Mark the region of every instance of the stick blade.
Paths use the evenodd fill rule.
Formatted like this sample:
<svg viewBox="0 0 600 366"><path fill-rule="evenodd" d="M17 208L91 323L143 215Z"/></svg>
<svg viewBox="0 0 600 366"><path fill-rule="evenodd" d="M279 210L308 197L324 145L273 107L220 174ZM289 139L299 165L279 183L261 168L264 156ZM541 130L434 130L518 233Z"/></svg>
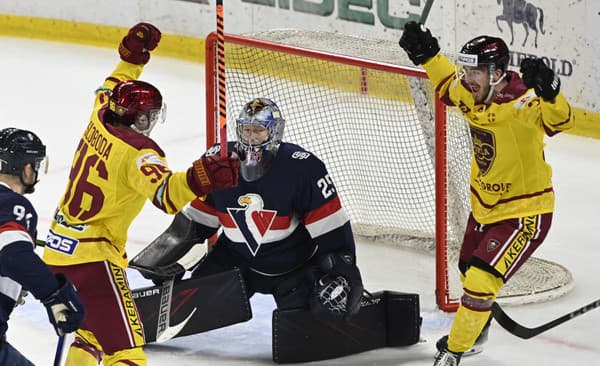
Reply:
<svg viewBox="0 0 600 366"><path fill-rule="evenodd" d="M492 306L492 315L498 324L510 333L518 337L523 339L527 339L531 338L539 333L534 329L528 328L520 325L510 318L498 304L495 301Z"/></svg>

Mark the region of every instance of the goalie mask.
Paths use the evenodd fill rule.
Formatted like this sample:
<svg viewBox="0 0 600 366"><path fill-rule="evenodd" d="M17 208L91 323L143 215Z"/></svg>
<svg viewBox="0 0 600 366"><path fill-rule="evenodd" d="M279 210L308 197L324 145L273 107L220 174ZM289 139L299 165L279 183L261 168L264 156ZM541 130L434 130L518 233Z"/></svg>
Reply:
<svg viewBox="0 0 600 366"><path fill-rule="evenodd" d="M458 55L457 78L465 82L471 91L475 99L476 103L489 103L493 96L495 87L506 77L506 71L509 61L509 52L508 48L503 40L499 38L484 35L474 38L465 44ZM497 70L501 70L500 76L496 78ZM490 88L485 91L485 87Z"/></svg>
<svg viewBox="0 0 600 366"><path fill-rule="evenodd" d="M257 98L245 104L236 122L236 126L237 142L236 147L240 160L240 175L247 181L253 181L262 177L268 169L270 163L276 154L282 138L285 122L277 105L269 99L265 98Z"/></svg>
<svg viewBox="0 0 600 366"><path fill-rule="evenodd" d="M164 123L166 116L166 106L163 102L161 93L158 89L149 83L137 80L119 82L115 87L110 95L108 107L117 117L119 123L129 126L135 131L141 134L148 136L158 121Z"/></svg>
<svg viewBox="0 0 600 366"><path fill-rule="evenodd" d="M33 193L35 184L38 182L39 172L47 173L47 164L46 147L38 137L32 132L15 128L5 128L0 131L0 173L10 175L19 176L21 183L25 188L25 193ZM31 164L35 173L35 178L34 182L29 184L24 182L23 177L23 169L27 164Z"/></svg>

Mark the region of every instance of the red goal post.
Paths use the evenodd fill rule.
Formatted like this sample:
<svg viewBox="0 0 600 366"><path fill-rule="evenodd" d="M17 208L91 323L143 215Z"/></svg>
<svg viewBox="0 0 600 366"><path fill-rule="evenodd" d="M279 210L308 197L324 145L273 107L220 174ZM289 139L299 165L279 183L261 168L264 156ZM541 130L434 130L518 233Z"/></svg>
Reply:
<svg viewBox="0 0 600 366"><path fill-rule="evenodd" d="M290 30L275 30L248 36L225 34L226 58L228 140L235 139L235 119L244 103L255 97L268 97L279 105L287 122L284 140L297 143L316 154L324 161L333 177L344 205L350 215L355 235L435 254L437 304L443 311L456 311L462 290L457 269L458 250L469 209L468 177L470 162L470 139L467 125L458 112L448 111L435 95L425 72L419 68L412 67L395 42L387 42L321 32ZM522 287L514 291L508 286L503 289L505 298L517 303L544 300L568 291L571 275L563 268L542 260L535 259L520 272L534 271L533 277L552 284L537 285L528 278L514 281ZM206 141L208 148L218 141L218 110L216 33L211 33L206 40ZM561 275L556 283L557 270Z"/></svg>

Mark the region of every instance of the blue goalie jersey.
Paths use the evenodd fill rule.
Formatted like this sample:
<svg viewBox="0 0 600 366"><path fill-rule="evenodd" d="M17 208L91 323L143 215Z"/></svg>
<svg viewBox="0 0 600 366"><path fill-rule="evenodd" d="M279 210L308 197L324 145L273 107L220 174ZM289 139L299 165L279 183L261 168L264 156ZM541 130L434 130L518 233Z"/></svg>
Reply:
<svg viewBox="0 0 600 366"><path fill-rule="evenodd" d="M58 286L58 282L47 267L34 251L38 217L36 212L31 204L24 196L14 192L6 185L0 182L0 338L6 333L8 319L14 307L22 289L30 292L38 299L43 299L49 296Z"/></svg>
<svg viewBox="0 0 600 366"><path fill-rule="evenodd" d="M342 206L334 184L323 162L313 154L296 145L289 143L281 143L279 149L268 170L260 179L250 182L240 178L238 187L214 191L203 201L197 198L184 208L183 212L187 217L200 224L205 235L210 238L221 226L222 230L216 245L226 245L233 252L245 260L254 271L267 275L280 275L291 271L303 265L314 256L340 250L345 250L354 253L355 245L348 215ZM220 153L216 145L204 155ZM229 143L230 151L234 149L235 143Z"/></svg>

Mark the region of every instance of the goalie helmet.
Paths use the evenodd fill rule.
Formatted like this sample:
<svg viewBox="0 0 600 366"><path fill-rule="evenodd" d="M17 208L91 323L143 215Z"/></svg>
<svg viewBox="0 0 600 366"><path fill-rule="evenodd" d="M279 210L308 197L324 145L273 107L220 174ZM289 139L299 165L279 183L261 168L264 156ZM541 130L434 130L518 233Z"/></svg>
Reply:
<svg viewBox="0 0 600 366"><path fill-rule="evenodd" d="M166 115L166 106L163 102L161 93L158 89L149 83L138 80L131 80L121 82L115 86L110 95L108 107L117 117L117 122L130 126L134 131L148 136L157 122L164 122Z"/></svg>
<svg viewBox="0 0 600 366"><path fill-rule="evenodd" d="M285 123L279 108L272 100L265 98L257 98L245 104L239 116L236 121L236 126L237 142L236 147L240 160L240 174L247 181L253 181L262 177L267 170L271 161L276 154L282 139Z"/></svg>
<svg viewBox="0 0 600 366"><path fill-rule="evenodd" d="M47 169L46 147L39 138L32 132L15 128L5 128L0 131L0 173L10 175L19 176L25 189L25 193L33 193L35 184L38 182L38 176L40 171L45 173ZM23 169L27 164L31 164L36 175L35 183L28 184L23 181Z"/></svg>

